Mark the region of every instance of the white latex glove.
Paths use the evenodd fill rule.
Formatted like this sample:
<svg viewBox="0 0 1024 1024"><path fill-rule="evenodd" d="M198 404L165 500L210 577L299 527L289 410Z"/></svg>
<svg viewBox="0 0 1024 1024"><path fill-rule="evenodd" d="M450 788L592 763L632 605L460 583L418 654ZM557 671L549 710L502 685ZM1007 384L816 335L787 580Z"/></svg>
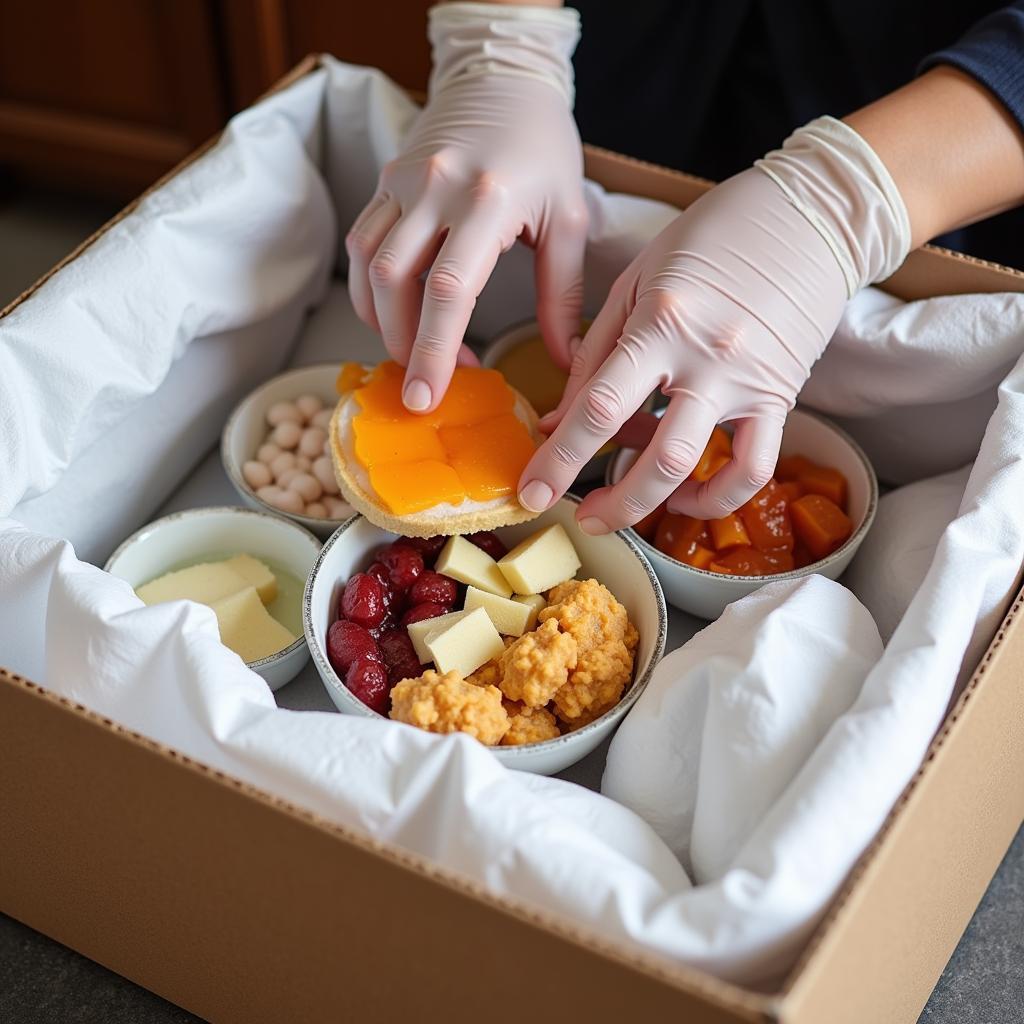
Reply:
<svg viewBox="0 0 1024 1024"><path fill-rule="evenodd" d="M590 493L576 513L585 532L600 533L633 524L668 497L670 510L716 519L732 511L762 488L774 471L784 421L811 369L832 335L847 299L864 284L890 276L907 255L910 235L906 210L891 177L867 143L843 122L822 117L794 133L779 150L702 196L656 237L615 282L605 304L575 354L563 401L540 425L552 435L529 463L520 481L520 501L529 508L544 510L570 486L583 464L628 421L655 387L671 400L648 445L619 485ZM705 483L683 482L695 466L716 423L734 423L733 461Z"/></svg>
<svg viewBox="0 0 1024 1024"><path fill-rule="evenodd" d="M350 261L349 288L355 310L366 323L379 330L390 356L407 367L404 397L408 409L428 412L441 400L449 382L475 302L501 254L520 236L536 250L537 312L543 334L556 361L568 367L570 341L579 330L587 217L582 194L582 153L571 111L574 93L570 58L579 37L579 17L575 10L457 2L431 8L429 21L434 60L429 101L417 120L400 156L383 168L376 193L345 238Z"/></svg>

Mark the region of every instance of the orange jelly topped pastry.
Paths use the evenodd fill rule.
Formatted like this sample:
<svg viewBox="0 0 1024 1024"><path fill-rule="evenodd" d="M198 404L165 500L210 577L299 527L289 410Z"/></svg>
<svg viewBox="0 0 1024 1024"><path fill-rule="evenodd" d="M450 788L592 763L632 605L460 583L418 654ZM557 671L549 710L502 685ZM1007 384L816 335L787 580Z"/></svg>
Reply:
<svg viewBox="0 0 1024 1024"><path fill-rule="evenodd" d="M513 495L520 476L536 446L528 427L516 414L517 397L499 371L467 366L457 367L445 396L436 410L424 415L407 411L402 402L403 368L392 361L378 365L363 380L343 367L338 383L357 385L351 390L357 409L351 421L356 462L367 472L372 488L383 505L397 517L445 504L458 506L467 499L482 502Z"/></svg>
<svg viewBox="0 0 1024 1024"><path fill-rule="evenodd" d="M633 528L662 552L695 568L730 575L755 576L777 574L804 567L825 557L843 545L853 532L853 524L847 513L848 488L846 478L835 468L822 466L799 454L778 459L775 477L737 511L719 520L704 520L669 512L662 504ZM717 426L690 478L700 481L708 480L731 459L731 437Z"/></svg>

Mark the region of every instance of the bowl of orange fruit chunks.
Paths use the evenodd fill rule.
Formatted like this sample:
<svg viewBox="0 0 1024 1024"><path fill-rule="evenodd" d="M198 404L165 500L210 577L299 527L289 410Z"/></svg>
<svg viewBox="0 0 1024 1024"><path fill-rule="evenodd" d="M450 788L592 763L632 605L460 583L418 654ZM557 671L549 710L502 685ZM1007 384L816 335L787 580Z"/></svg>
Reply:
<svg viewBox="0 0 1024 1024"><path fill-rule="evenodd" d="M861 448L838 427L819 416L797 409L787 419L775 475L761 490L734 513L713 521L670 512L663 504L631 528L654 567L669 603L703 618L714 619L731 603L769 582L817 573L836 580L850 563L873 520L878 500L878 481L871 465ZM732 459L731 436L723 427L716 427L691 478L707 481ZM623 449L609 464L605 482L618 483L636 459L638 451Z"/></svg>

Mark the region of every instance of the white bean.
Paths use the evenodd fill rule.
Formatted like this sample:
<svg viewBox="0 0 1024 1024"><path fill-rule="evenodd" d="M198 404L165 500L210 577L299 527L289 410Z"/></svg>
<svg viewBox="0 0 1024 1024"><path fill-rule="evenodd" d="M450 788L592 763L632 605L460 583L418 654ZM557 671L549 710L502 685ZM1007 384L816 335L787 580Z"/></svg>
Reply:
<svg viewBox="0 0 1024 1024"><path fill-rule="evenodd" d="M312 465L312 460L307 455L299 454L296 458L296 468L304 472L310 472Z"/></svg>
<svg viewBox="0 0 1024 1024"><path fill-rule="evenodd" d="M299 443L303 432L302 428L298 423L291 421L285 421L275 427L270 439L282 448L287 450L294 449Z"/></svg>
<svg viewBox="0 0 1024 1024"><path fill-rule="evenodd" d="M281 454L282 450L278 445L268 442L260 446L257 452L257 460L268 465L272 462L274 458Z"/></svg>
<svg viewBox="0 0 1024 1024"><path fill-rule="evenodd" d="M300 453L312 458L317 456L322 452L324 443L326 439L326 433L322 428L316 427L309 427L305 429L299 442L299 449Z"/></svg>
<svg viewBox="0 0 1024 1024"><path fill-rule="evenodd" d="M281 475L287 470L295 468L296 455L291 452L281 452L270 464L270 469L276 479L280 479Z"/></svg>
<svg viewBox="0 0 1024 1024"><path fill-rule="evenodd" d="M274 428L285 422L293 422L300 425L303 421L302 414L295 403L282 401L271 406L266 415L267 423Z"/></svg>
<svg viewBox="0 0 1024 1024"><path fill-rule="evenodd" d="M309 503L305 509L305 515L316 518L327 518L327 510L324 504L318 501Z"/></svg>
<svg viewBox="0 0 1024 1024"><path fill-rule="evenodd" d="M278 495L272 500L268 498L268 503L282 511L292 514L302 514L305 504L299 494L293 490L290 489L280 490Z"/></svg>
<svg viewBox="0 0 1024 1024"><path fill-rule="evenodd" d="M314 395L304 395L295 400L295 406L303 418L304 422L309 422L315 414L319 412L323 407L324 403L320 398Z"/></svg>
<svg viewBox="0 0 1024 1024"><path fill-rule="evenodd" d="M280 496L283 492L282 488L274 485L268 485L259 488L256 492L257 496L262 500L268 503L273 504Z"/></svg>
<svg viewBox="0 0 1024 1024"><path fill-rule="evenodd" d="M332 461L328 456L321 456L313 462L312 471L321 485L325 493L329 495L336 495L340 492L335 476Z"/></svg>
<svg viewBox="0 0 1024 1024"><path fill-rule="evenodd" d="M288 485L289 489L299 494L306 503L316 501L321 497L323 490L321 485L316 478L308 473L299 473L290 480Z"/></svg>
<svg viewBox="0 0 1024 1024"><path fill-rule="evenodd" d="M323 500L326 506L329 518L334 519L346 519L352 515L352 508L344 501L336 497L330 496L326 496Z"/></svg>
<svg viewBox="0 0 1024 1024"><path fill-rule="evenodd" d="M297 466L284 471L275 481L280 488L288 488L293 479L302 472Z"/></svg>
<svg viewBox="0 0 1024 1024"><path fill-rule="evenodd" d="M323 455L329 458L332 456L332 449L331 444L329 436L325 441L323 448Z"/></svg>
<svg viewBox="0 0 1024 1024"><path fill-rule="evenodd" d="M330 424L333 413L331 408L322 409L313 416L310 422L312 426L320 427L325 430L329 429Z"/></svg>
<svg viewBox="0 0 1024 1024"><path fill-rule="evenodd" d="M272 480L272 475L270 470L266 464L260 461L251 460L245 462L242 467L242 475L248 485L255 490L271 484Z"/></svg>

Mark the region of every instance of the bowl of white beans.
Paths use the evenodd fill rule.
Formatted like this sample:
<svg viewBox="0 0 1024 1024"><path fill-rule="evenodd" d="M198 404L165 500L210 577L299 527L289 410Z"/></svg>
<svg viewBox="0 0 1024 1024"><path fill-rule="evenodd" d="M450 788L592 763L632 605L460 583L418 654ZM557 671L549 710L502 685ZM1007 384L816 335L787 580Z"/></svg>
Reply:
<svg viewBox="0 0 1024 1024"><path fill-rule="evenodd" d="M244 502L252 508L287 517L324 539L340 525L354 513L340 495L333 469L328 442L329 423L337 397L336 386L339 364L324 364L291 370L274 377L252 392L232 412L222 434L221 457L227 475Z"/></svg>

